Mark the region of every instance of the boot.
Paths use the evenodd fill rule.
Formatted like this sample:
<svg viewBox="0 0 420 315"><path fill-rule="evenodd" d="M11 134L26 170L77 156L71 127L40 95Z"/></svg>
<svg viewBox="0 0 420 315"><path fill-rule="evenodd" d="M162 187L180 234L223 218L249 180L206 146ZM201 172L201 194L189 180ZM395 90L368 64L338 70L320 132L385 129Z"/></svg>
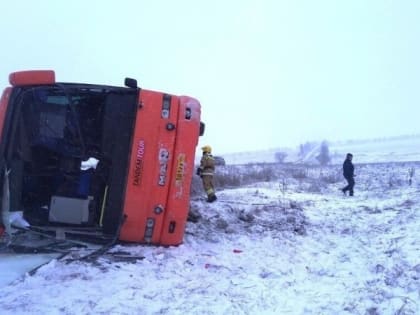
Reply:
<svg viewBox="0 0 420 315"><path fill-rule="evenodd" d="M211 203L217 200L217 198L215 194L212 194L208 196L207 202Z"/></svg>

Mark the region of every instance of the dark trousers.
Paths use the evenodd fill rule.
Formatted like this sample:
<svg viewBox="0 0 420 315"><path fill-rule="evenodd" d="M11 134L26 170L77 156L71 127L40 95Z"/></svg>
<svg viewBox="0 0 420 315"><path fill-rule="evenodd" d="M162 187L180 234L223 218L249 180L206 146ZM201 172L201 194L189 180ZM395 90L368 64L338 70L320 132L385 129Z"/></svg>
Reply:
<svg viewBox="0 0 420 315"><path fill-rule="evenodd" d="M346 181L347 181L348 185L341 190L344 192L349 191L349 195L352 196L353 196L354 192L353 190L355 183L354 178L352 177L345 177Z"/></svg>

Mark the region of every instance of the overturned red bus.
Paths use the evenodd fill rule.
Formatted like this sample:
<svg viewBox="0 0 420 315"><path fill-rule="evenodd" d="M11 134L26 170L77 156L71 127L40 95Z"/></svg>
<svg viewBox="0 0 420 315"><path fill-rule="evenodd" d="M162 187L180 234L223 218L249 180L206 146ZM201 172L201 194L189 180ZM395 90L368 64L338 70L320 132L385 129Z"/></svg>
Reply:
<svg viewBox="0 0 420 315"><path fill-rule="evenodd" d="M177 245L182 243L189 207L190 187L193 173L195 152L199 137L204 131L204 125L200 121L200 104L196 99L185 96L177 96L138 88L136 80L126 78L124 87L89 84L56 82L54 70L23 71L10 74L9 79L11 86L6 88L2 94L0 106L0 154L2 213L0 217L0 233L6 229L9 211L23 211L23 217L30 225L30 229L50 232L59 231L70 235L84 235L99 238L162 245Z"/></svg>

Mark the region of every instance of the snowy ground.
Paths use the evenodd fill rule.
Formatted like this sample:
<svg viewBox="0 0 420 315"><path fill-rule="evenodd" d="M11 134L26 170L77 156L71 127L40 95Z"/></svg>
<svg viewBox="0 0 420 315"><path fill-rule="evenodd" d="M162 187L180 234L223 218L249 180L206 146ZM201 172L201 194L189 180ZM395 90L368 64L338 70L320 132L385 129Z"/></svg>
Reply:
<svg viewBox="0 0 420 315"><path fill-rule="evenodd" d="M258 183L241 188L219 191L217 203L209 204L194 199L191 206L192 222L188 223L184 245L172 248L117 245L112 251L139 257L135 262L116 261L109 256L98 258L95 263L78 261L54 260L42 267L33 275L28 275L0 288L0 314L370 314L420 314L420 181L414 176L412 186L408 185L407 170L410 165L390 164L386 165L369 165L357 168L355 197L344 197L338 189L345 183L327 179L336 176L335 170L310 170L299 175L293 174L269 183ZM75 252L71 256L76 257L81 253Z"/></svg>
<svg viewBox="0 0 420 315"><path fill-rule="evenodd" d="M413 135L411 136L404 136L389 138L378 139L356 140L342 141L332 142L328 141L330 156L332 164L341 164L344 160L347 153L352 152L358 163L380 163L394 161L394 162L411 161L420 161L420 135ZM281 152L286 154L285 162L300 163L319 164L316 158L320 151L321 142L315 143L313 148L303 157L299 155L299 147L291 148L275 148L266 150L235 153L214 153L217 155L221 154L224 158L227 164L243 164L261 162L276 162L275 154Z"/></svg>

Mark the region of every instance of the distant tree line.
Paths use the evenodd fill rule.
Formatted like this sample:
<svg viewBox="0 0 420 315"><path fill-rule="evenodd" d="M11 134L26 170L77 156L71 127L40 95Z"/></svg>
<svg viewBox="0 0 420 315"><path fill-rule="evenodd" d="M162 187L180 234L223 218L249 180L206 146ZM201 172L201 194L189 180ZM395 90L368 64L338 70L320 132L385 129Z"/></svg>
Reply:
<svg viewBox="0 0 420 315"><path fill-rule="evenodd" d="M322 166L328 165L331 160L328 142L324 140L321 144L320 149L320 151L316 158Z"/></svg>
<svg viewBox="0 0 420 315"><path fill-rule="evenodd" d="M276 152L274 158L275 156L275 161L278 163L284 163L286 156L287 158L287 153L285 152Z"/></svg>
<svg viewBox="0 0 420 315"><path fill-rule="evenodd" d="M316 142L307 142L299 145L299 150L298 155L300 159L304 161L309 156L310 159L315 158L321 166L326 166L331 162L331 158L328 141L324 140L320 144ZM274 155L275 162L280 163L284 163L288 153L281 151L277 151Z"/></svg>
<svg viewBox="0 0 420 315"><path fill-rule="evenodd" d="M316 156L316 160L323 166L327 165L330 163L331 159L328 142L325 139L320 145L316 142L307 142L299 145L299 152L298 154L301 159L305 159L306 158L308 154L315 153L314 151L319 147L319 151L317 155Z"/></svg>

